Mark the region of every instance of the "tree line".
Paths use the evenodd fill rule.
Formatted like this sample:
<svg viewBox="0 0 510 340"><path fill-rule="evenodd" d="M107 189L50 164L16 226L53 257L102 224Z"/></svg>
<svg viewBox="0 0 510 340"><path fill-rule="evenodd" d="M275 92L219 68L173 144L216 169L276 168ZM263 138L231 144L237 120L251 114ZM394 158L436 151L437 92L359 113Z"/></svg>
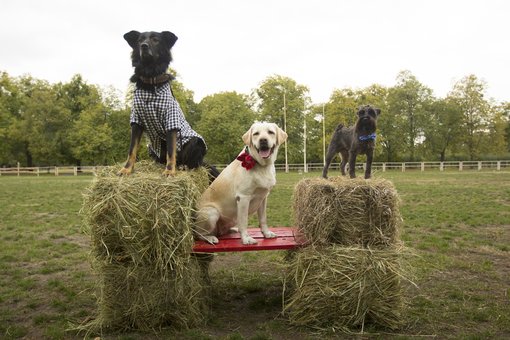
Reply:
<svg viewBox="0 0 510 340"><path fill-rule="evenodd" d="M213 164L226 164L233 160L242 148L241 136L255 120L275 122L288 132L288 163L303 163L306 142L306 162L322 162L324 149L338 124L354 124L356 108L367 103L380 108L382 113L378 120L376 151L374 157L376 161L409 161L501 159L510 159L510 102L497 103L486 97L487 84L474 75L468 75L457 82L445 98L435 98L432 90L422 83L408 70L397 74L395 86L387 87L375 84L361 89L344 88L334 90L326 103L312 103L308 87L288 77L277 75L267 77L252 93L223 92L206 96L198 103L194 101L194 93L178 80L172 82L173 92L191 125L205 138L208 146L207 161ZM124 98L117 90L89 84L78 74L66 83L52 83L29 76L11 77L7 72L0 72L0 166L15 166L18 162L23 166L82 165L107 165L125 161L130 135L129 117L132 90ZM140 158L148 158L146 150L141 147ZM284 160L281 152L278 159Z"/></svg>

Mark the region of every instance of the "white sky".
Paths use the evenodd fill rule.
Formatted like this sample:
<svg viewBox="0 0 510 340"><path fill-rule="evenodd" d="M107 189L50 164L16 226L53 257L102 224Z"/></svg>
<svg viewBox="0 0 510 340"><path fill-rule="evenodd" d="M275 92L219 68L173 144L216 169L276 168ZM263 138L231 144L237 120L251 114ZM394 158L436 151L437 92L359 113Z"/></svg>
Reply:
<svg viewBox="0 0 510 340"><path fill-rule="evenodd" d="M375 83L392 87L399 71L408 69L425 85L433 89L435 96L444 97L456 81L472 73L488 83L487 95L498 101L510 101L510 23L510 0L307 0L180 0L2 0L0 4L0 69L15 77L25 74L52 82L68 82L74 74L80 73L88 83L103 86L112 85L124 92L131 74L130 49L122 35L130 30L147 31L171 30L179 39L173 49L174 62L170 65L180 74L180 81L194 93L197 102L207 95L225 91L235 91L247 94L269 76L276 74L292 78L300 84L308 86L314 103L327 102L333 90L346 87L362 88Z"/></svg>

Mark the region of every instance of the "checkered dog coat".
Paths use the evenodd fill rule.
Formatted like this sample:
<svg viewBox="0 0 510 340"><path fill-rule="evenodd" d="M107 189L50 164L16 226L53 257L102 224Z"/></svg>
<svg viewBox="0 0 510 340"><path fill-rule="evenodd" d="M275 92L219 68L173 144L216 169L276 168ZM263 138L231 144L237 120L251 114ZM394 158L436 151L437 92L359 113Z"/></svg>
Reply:
<svg viewBox="0 0 510 340"><path fill-rule="evenodd" d="M186 144L192 137L197 137L204 141L203 137L194 131L186 120L182 111L178 103L172 95L169 83L168 82L160 86L155 86L153 91L140 88L136 88L134 94L134 99L130 119L131 124L135 123L141 126L148 135L150 142L149 149L160 158L165 158L165 155L161 155L161 142L166 140L166 131L174 129L178 130L177 141L177 151L181 150L182 146Z"/></svg>

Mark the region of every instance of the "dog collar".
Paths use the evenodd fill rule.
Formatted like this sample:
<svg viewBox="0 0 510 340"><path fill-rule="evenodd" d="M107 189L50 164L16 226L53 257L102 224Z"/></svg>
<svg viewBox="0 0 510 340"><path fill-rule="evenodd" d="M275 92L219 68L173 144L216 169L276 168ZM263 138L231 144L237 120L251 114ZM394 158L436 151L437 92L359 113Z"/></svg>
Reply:
<svg viewBox="0 0 510 340"><path fill-rule="evenodd" d="M358 137L360 141L368 141L372 140L375 141L376 139L376 133L371 133L373 134L362 136L362 135Z"/></svg>
<svg viewBox="0 0 510 340"><path fill-rule="evenodd" d="M143 83L151 85L159 85L167 82L173 79L173 75L166 73L153 77L149 77L139 76L139 78Z"/></svg>
<svg viewBox="0 0 510 340"><path fill-rule="evenodd" d="M241 166L248 170L252 169L257 163L257 162L249 153L248 147L246 146L243 152L236 158L237 160L241 161Z"/></svg>

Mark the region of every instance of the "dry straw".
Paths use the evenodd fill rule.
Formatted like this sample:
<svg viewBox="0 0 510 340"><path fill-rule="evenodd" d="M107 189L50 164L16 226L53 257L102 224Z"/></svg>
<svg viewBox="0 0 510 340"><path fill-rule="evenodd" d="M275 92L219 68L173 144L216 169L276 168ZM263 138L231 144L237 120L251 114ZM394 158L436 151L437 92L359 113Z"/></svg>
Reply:
<svg viewBox="0 0 510 340"><path fill-rule="evenodd" d="M167 275L165 278L155 276L151 268L138 266L128 263L116 263L94 262L94 269L99 273L98 288L98 317L85 327L88 331L99 332L110 330L138 329L146 331L153 330L155 331L162 327L189 328L202 325L208 316L209 302L209 287L206 283L208 262L194 257L187 264L186 274L181 277Z"/></svg>
<svg viewBox="0 0 510 340"><path fill-rule="evenodd" d="M309 327L321 331L333 331L350 332L356 329L363 331L364 325L368 323L394 329L402 326L404 301L401 281L406 280L402 262L403 254L406 250L398 244L385 250L376 250L365 248L331 245L318 248L312 246L299 250L291 257L285 281L284 302L284 311L293 325Z"/></svg>
<svg viewBox="0 0 510 340"><path fill-rule="evenodd" d="M361 178L349 179L342 177L336 177L329 180L318 178L305 179L296 184L293 201L294 215L299 230L309 242L309 246L294 252L289 255L284 288L284 311L293 325L310 327L322 331L339 331L350 332L357 329L362 331L366 323L394 329L402 325L404 300L402 280L406 280L409 266L404 266L405 255L410 253L399 241L399 232L402 221L399 211L399 200L398 195L392 183L383 179L366 180Z"/></svg>
<svg viewBox="0 0 510 340"><path fill-rule="evenodd" d="M209 181L206 169L201 168L191 171L179 171L175 177L163 177L161 167L149 162L139 162L133 175L126 177L116 176L121 165L105 168L98 172L92 184L84 193L84 203L81 211L84 217L86 230L91 236L91 254L93 266L98 276L98 314L95 320L81 327L81 330L96 331L108 328L122 329L133 328L147 330L169 325L180 327L193 327L203 322L207 314L208 294L208 266L211 258L197 258L191 254L194 241L192 229L196 203Z"/></svg>
<svg viewBox="0 0 510 340"><path fill-rule="evenodd" d="M297 184L294 191L293 206L295 220L300 231L311 243L324 244L336 244L377 248L383 248L393 244L398 240L401 217L398 209L399 199L396 191L392 183L383 179L376 179L366 180L361 178L349 179L342 177L334 177L329 180L318 178L304 179Z"/></svg>
<svg viewBox="0 0 510 340"><path fill-rule="evenodd" d="M120 166L107 167L100 171L90 187L86 190L82 210L85 220L86 230L90 234L92 243L92 254L95 258L107 261L131 262L135 265L150 266L165 277L167 271L182 271L186 266L194 242L192 231L193 217L197 200L208 185L207 171L203 168L192 171L180 172L174 177L162 177L160 166L147 162L138 162L135 174L128 177L118 177L116 174Z"/></svg>

